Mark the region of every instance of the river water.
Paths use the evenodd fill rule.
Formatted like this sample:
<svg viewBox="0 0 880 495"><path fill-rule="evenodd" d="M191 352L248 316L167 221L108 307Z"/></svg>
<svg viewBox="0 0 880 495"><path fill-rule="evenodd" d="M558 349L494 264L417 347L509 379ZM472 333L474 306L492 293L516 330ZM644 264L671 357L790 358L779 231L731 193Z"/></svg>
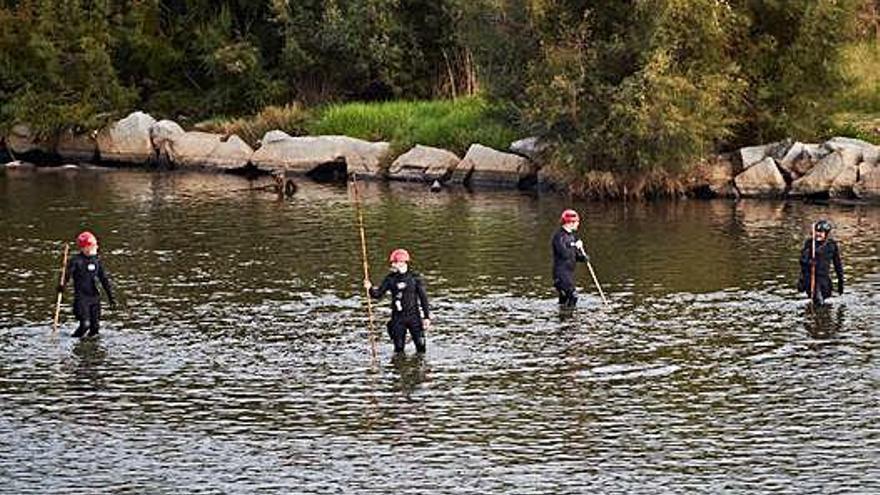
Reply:
<svg viewBox="0 0 880 495"><path fill-rule="evenodd" d="M365 225L374 284L381 280L391 248L407 247L425 280L436 317L425 356L395 356L383 331L376 361L370 357L358 235L348 186L303 182L295 196L283 201L237 177L119 170L7 170L0 173L0 387L0 493L128 493L880 493L880 208L767 201L690 201L643 203L568 203L565 198L510 192L428 192L416 185L364 183ZM66 302L57 336L51 324L62 245L84 227L99 234L102 258L126 308L105 312L100 338L71 339L75 323ZM611 306L603 307L586 270L579 268L581 300L574 313L560 312L551 286L549 240L561 209L572 205L583 214L582 234ZM847 292L816 312L795 291L798 252L813 219L832 219L847 271ZM379 329L389 314L387 299L375 307Z"/></svg>

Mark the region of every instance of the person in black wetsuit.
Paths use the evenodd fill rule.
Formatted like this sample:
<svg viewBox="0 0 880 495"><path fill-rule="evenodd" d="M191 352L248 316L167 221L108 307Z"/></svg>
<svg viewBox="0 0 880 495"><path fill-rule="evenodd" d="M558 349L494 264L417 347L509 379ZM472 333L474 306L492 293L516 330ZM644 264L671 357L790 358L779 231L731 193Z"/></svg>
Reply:
<svg viewBox="0 0 880 495"><path fill-rule="evenodd" d="M567 209L562 214L560 219L561 227L554 235L552 239L553 265L553 275L554 285L559 295L559 304L568 307L574 307L578 299L576 292L575 277L575 262L585 262L589 259L584 250L583 243L575 234L579 226L579 215L575 210Z"/></svg>
<svg viewBox="0 0 880 495"><path fill-rule="evenodd" d="M830 268L832 264L836 273L838 294L844 294L844 280L843 267L837 242L829 237L832 227L831 223L826 220L820 220L813 225L813 237L806 239L800 257L801 275L798 282L798 289L805 292L817 305L822 305L826 299L830 298L832 294L832 283L830 275ZM811 276L815 266L815 293L811 293L813 289L811 282Z"/></svg>
<svg viewBox="0 0 880 495"><path fill-rule="evenodd" d="M390 290L391 296L392 315L387 325L388 333L393 343L395 354L404 352L406 333L408 329L418 353L424 353L426 349L425 337L424 332L430 329L431 317L425 288L420 276L408 269L409 253L403 249L395 249L390 255L390 260L392 270L378 287L373 287L369 279L364 279L364 285L369 291L371 298L379 299Z"/></svg>
<svg viewBox="0 0 880 495"><path fill-rule="evenodd" d="M88 329L88 336L97 335L99 331L101 311L100 293L98 289L98 283L102 286L107 296L111 308L115 309L116 303L106 271L97 255L98 245L96 237L90 232L86 231L78 235L77 244L81 251L69 260L64 281L57 289L61 293L69 282L73 278L74 288L73 313L80 324L72 336L77 337L83 337Z"/></svg>

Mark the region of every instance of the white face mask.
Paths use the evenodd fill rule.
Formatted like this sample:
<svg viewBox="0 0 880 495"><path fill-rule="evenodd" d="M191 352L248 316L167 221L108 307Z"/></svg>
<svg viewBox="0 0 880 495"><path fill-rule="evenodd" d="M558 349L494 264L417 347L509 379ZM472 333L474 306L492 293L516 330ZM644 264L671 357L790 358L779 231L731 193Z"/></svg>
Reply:
<svg viewBox="0 0 880 495"><path fill-rule="evenodd" d="M402 274L406 273L408 271L408 267L406 263L398 262L394 263L392 263L392 269Z"/></svg>

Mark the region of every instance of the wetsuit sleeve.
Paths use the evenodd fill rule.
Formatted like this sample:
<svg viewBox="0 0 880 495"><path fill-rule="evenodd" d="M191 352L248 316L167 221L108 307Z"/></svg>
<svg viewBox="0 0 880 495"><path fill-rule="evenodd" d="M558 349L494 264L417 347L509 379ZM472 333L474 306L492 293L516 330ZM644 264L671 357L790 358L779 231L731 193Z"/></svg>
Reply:
<svg viewBox="0 0 880 495"><path fill-rule="evenodd" d="M97 276L103 288L107 295L109 302L114 303L115 299L110 282L108 278L104 267L102 263L99 263Z"/></svg>
<svg viewBox="0 0 880 495"><path fill-rule="evenodd" d="M835 271L837 276L838 290L841 294L843 292L844 282L844 278L843 267L840 255L839 248L836 242L833 245L833 263Z"/></svg>
<svg viewBox="0 0 880 495"><path fill-rule="evenodd" d="M583 250L575 250L576 254L575 259L579 262L586 262L588 259L586 255L585 254L585 249Z"/></svg>
<svg viewBox="0 0 880 495"><path fill-rule="evenodd" d="M422 311L425 319L431 319L430 308L423 280L420 277L416 279L416 286L417 294Z"/></svg>
<svg viewBox="0 0 880 495"><path fill-rule="evenodd" d="M390 276L386 276L378 287L373 287L369 289L369 293L372 298L377 299L382 298L387 291L390 290L391 284L391 280Z"/></svg>

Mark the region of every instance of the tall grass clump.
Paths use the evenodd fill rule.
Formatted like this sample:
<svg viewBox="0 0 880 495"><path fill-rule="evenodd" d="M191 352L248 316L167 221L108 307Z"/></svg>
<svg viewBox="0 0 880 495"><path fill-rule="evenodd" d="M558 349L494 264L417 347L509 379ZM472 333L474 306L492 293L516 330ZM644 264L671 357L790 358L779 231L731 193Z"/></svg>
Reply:
<svg viewBox="0 0 880 495"><path fill-rule="evenodd" d="M462 155L472 143L478 143L498 149L506 149L512 140L518 137L515 129L505 121L500 107L489 103L481 97L470 97L453 100L413 101L400 101L376 103L350 103L329 105L318 111L318 115L307 127L308 133L314 135L325 135L340 134L372 141L383 140L391 142L394 149L400 152L418 144L444 148Z"/></svg>
<svg viewBox="0 0 880 495"><path fill-rule="evenodd" d="M196 130L219 133L228 135L235 134L254 147L265 133L271 130L281 130L288 134L295 136L304 134L312 114L300 104L295 102L282 106L268 106L254 116L234 118L230 119L224 118L217 118L201 122L195 125Z"/></svg>

